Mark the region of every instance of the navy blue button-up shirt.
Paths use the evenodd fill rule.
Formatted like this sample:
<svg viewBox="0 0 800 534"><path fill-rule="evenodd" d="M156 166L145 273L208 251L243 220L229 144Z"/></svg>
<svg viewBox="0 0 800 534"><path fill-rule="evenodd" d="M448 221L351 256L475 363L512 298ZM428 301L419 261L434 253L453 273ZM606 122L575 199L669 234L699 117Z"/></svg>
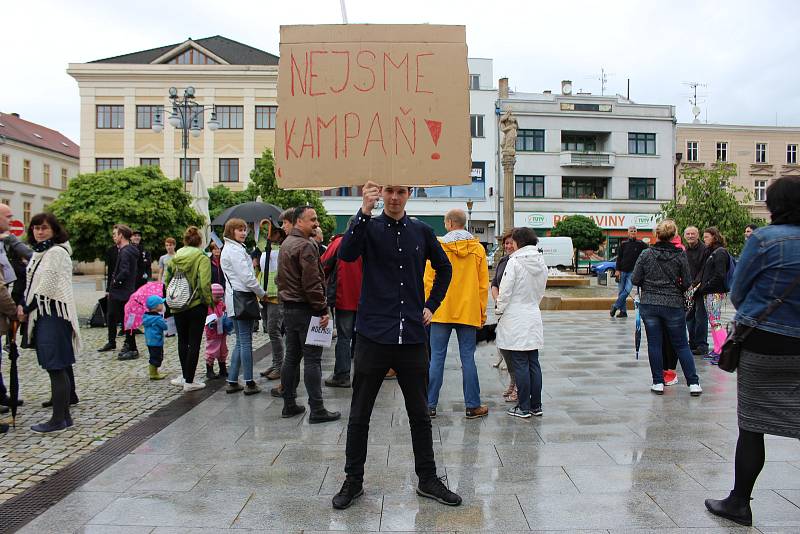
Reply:
<svg viewBox="0 0 800 534"><path fill-rule="evenodd" d="M398 221L384 214L374 217L364 214L359 210L353 222L343 237L338 254L343 261L353 261L361 256L363 263L363 280L355 331L374 342L384 344L417 344L426 342L426 335L423 322L423 307L435 312L445 297L452 275L452 267L431 227L420 221L414 220L405 215ZM428 259L436 273L429 299L425 301L423 276Z"/></svg>

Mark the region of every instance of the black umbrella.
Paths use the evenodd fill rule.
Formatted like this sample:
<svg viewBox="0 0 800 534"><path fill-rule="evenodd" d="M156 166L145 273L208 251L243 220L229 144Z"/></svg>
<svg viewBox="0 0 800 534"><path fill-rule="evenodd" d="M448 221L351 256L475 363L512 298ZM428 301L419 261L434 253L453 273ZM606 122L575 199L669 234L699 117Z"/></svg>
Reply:
<svg viewBox="0 0 800 534"><path fill-rule="evenodd" d="M17 411L19 392L19 382L17 365L17 361L19 354L16 342L16 333L21 324L17 321L12 321L8 336L8 348L10 364L10 368L9 375L10 379L9 392L9 401L12 417L12 423L15 428L15 422Z"/></svg>
<svg viewBox="0 0 800 534"><path fill-rule="evenodd" d="M278 225L278 219L282 211L279 207L268 203L251 201L231 207L225 210L214 219L211 224L217 226L223 225L229 220L233 218L239 218L250 224L259 224L266 219L270 219L274 225Z"/></svg>

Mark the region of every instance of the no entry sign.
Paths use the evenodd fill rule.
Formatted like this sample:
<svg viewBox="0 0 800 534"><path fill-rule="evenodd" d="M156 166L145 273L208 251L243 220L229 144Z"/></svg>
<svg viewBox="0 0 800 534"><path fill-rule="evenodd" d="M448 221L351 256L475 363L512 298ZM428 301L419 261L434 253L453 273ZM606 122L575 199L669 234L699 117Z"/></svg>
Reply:
<svg viewBox="0 0 800 534"><path fill-rule="evenodd" d="M22 221L16 220L10 220L10 233L18 237L22 236L25 230L25 227Z"/></svg>

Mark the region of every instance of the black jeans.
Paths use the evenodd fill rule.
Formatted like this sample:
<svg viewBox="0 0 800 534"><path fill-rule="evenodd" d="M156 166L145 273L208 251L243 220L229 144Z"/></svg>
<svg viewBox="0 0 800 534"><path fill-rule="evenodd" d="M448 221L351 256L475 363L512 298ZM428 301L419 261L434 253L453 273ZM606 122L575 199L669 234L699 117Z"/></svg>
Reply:
<svg viewBox="0 0 800 534"><path fill-rule="evenodd" d="M304 359L304 380L309 399L309 406L312 411L323 408L323 402L321 384L321 360L323 348L318 346L306 345L305 343L312 315L310 308L290 306L284 306L284 322L286 341L286 350L281 372L281 383L283 387L283 397L287 404L295 403L296 391L299 380L299 371L300 361Z"/></svg>
<svg viewBox="0 0 800 534"><path fill-rule="evenodd" d="M432 439L432 427L428 409L427 397L429 364L430 359L425 344L403 345L386 345L376 343L357 333L353 366L353 389L347 435L345 474L362 480L367 452L370 419L374 403L389 368L396 370L398 383L403 394L410 425L416 472L420 480L427 480L437 476Z"/></svg>
<svg viewBox="0 0 800 534"><path fill-rule="evenodd" d="M182 369L183 377L187 383L193 383L198 362L201 343L204 330L207 308L203 303L181 312L174 314L178 343L178 353Z"/></svg>
<svg viewBox="0 0 800 534"><path fill-rule="evenodd" d="M124 307L127 302L108 297L107 312L108 342L116 345L117 326L124 323ZM137 350L135 337L132 331L125 330L125 344L131 350Z"/></svg>

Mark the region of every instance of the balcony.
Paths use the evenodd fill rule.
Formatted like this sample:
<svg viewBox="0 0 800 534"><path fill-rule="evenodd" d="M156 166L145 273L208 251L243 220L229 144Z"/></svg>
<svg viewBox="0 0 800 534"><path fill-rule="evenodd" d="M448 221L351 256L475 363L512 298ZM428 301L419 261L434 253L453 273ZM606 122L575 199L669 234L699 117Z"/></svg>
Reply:
<svg viewBox="0 0 800 534"><path fill-rule="evenodd" d="M615 167L615 153L607 152L587 152L565 151L560 153L560 166L565 167Z"/></svg>

